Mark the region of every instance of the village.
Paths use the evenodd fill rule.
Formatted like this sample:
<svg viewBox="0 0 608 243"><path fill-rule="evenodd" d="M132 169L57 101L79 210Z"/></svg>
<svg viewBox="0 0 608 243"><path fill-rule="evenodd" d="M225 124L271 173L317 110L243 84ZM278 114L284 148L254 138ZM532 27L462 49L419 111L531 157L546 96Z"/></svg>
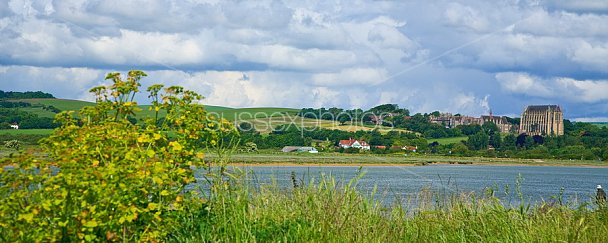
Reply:
<svg viewBox="0 0 608 243"><path fill-rule="evenodd" d="M531 136L559 136L564 134L564 130L563 113L561 107L557 105L530 105L525 108L521 118L516 119L505 116L494 116L490 110L488 115L483 115L479 117L465 116L458 114L436 112L429 115L427 119L430 124L435 124L448 129L453 129L465 126L482 126L485 124L495 124L499 134L513 134ZM373 149L412 152L418 151L418 146L405 145L399 146L394 145L390 146L379 144L371 145L366 141L362 139L356 139L352 138L346 139L342 139L338 141L334 149L368 151ZM376 125L382 125L387 121L391 121L402 114L394 113L388 113L379 115L373 114L369 116L369 122ZM294 152L299 152L318 153L317 148L310 146L285 146L280 150L285 153ZM411 120L412 116L403 116L403 120ZM488 148L493 149L491 145Z"/></svg>

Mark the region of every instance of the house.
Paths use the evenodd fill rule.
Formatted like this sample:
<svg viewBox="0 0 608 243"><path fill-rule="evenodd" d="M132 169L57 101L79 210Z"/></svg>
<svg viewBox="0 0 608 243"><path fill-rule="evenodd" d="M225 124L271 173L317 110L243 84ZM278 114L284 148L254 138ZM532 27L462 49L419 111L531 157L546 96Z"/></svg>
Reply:
<svg viewBox="0 0 608 243"><path fill-rule="evenodd" d="M14 129L19 129L19 125L17 124L11 124L10 127Z"/></svg>
<svg viewBox="0 0 608 243"><path fill-rule="evenodd" d="M369 144L362 140L358 140L350 138L351 139L345 140L340 140L339 142L339 146L346 149L347 148L355 148L359 149L370 150L371 146Z"/></svg>
<svg viewBox="0 0 608 243"><path fill-rule="evenodd" d="M415 152L417 151L417 146L404 146L400 149L408 151Z"/></svg>

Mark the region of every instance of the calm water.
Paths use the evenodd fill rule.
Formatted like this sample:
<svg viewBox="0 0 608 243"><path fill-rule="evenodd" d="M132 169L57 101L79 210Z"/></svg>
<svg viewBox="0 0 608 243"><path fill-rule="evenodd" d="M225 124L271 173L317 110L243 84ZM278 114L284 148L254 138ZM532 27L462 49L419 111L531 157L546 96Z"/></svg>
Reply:
<svg viewBox="0 0 608 243"><path fill-rule="evenodd" d="M558 196L563 187L563 199L572 201L585 202L595 195L596 185L601 184L608 188L608 168L571 167L533 166L491 166L469 165L433 165L429 166L364 166L363 170L367 172L359 182L359 190L363 193L370 193L376 185L379 191L375 197L391 204L396 199L403 201L414 198L424 189L429 189L434 192L446 194L468 192L483 193L484 189L490 187L495 189L497 196L507 203L519 203L519 198L515 190L516 186L516 180L520 174L523 179L520 187L526 201L531 202L549 201L554 196ZM358 166L331 167L327 166L313 166L309 167L297 166L282 166L278 167L268 166L242 167L251 173L251 181L257 185L261 185L275 180L281 187L292 187L291 173L295 172L297 179L307 182L313 177L318 178L321 174L330 175L345 183L356 176ZM510 194L505 193L505 187L509 187Z"/></svg>

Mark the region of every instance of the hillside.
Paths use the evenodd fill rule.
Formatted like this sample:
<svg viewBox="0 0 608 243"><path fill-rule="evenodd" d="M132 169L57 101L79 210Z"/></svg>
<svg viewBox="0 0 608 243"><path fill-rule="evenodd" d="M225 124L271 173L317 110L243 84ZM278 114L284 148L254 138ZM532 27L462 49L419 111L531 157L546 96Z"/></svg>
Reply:
<svg viewBox="0 0 608 243"><path fill-rule="evenodd" d="M257 130L263 133L269 133L275 127L279 125L290 124L300 127L315 128L334 129L348 131L370 131L375 128L371 126L353 125L348 123L341 125L335 121L306 118L296 116L300 109L271 107L237 108L218 106L205 105L206 110L212 115L224 118L237 124L244 122L248 122L254 125ZM94 105L94 103L85 101L65 99L22 99L18 101L30 103L32 107L22 107L17 109L35 114L41 117L52 118L57 114L45 108L51 106L63 111L68 111L70 110L77 111L86 106ZM140 105L141 111L136 113L140 117L150 117L155 114L149 109L149 105ZM379 128L380 132L385 133L391 130L390 128ZM408 132L403 129L395 129L398 131Z"/></svg>

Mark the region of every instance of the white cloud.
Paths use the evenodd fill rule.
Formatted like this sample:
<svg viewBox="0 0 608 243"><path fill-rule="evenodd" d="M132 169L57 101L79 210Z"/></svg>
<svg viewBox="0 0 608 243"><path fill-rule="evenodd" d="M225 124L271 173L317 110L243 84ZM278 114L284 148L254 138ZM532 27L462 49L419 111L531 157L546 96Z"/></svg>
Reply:
<svg viewBox="0 0 608 243"><path fill-rule="evenodd" d="M512 93L521 94L532 97L536 97L562 99L578 102L587 103L596 103L608 100L608 80L579 80L563 77L557 77L546 79L530 75L526 73L500 73L496 75L496 79L504 90Z"/></svg>
<svg viewBox="0 0 608 243"><path fill-rule="evenodd" d="M573 51L571 55L571 59L576 62L582 65L583 69L588 70L597 70L605 73L608 72L608 44L596 45L592 45L588 43L584 42L577 46Z"/></svg>
<svg viewBox="0 0 608 243"><path fill-rule="evenodd" d="M544 82L538 80L538 78L529 75L525 73L518 73L508 72L506 73L500 73L496 74L496 79L504 90L515 93L524 94L531 96L550 97L554 95L549 89Z"/></svg>
<svg viewBox="0 0 608 243"><path fill-rule="evenodd" d="M80 99L91 100L93 97L89 95L88 90L93 87L99 85L103 82L102 71L88 68L45 68L29 66L4 66L2 72L0 72L0 90L25 91L42 91L51 93L60 98Z"/></svg>
<svg viewBox="0 0 608 243"><path fill-rule="evenodd" d="M475 31L482 31L486 30L489 26L488 22L479 11L471 7L467 6L457 3L449 3L447 8L443 14L447 24L454 26L460 26L468 28Z"/></svg>
<svg viewBox="0 0 608 243"><path fill-rule="evenodd" d="M165 65L169 66L187 64L194 64L198 62L204 61L207 57L196 41L192 39L173 34L153 33L144 33L125 30L121 30L121 35L118 37L104 37L86 42L83 45L88 49L90 54L105 62L113 64L131 64L136 63L140 65Z"/></svg>
<svg viewBox="0 0 608 243"><path fill-rule="evenodd" d="M202 0L177 1L157 0L144 1L13 0L0 3L0 89L42 89L65 98L86 97L88 88L102 82L102 75L111 70L144 69L150 74L145 83L157 81L170 85L182 85L204 94L210 104L235 106L332 106L368 108L385 102L396 103L415 112L439 110L473 115L486 112L490 94L494 113L516 114L528 103L546 102L563 104L576 117L607 115L605 78L608 56L608 19L605 1L520 0L516 1L447 1L281 1L263 0L255 2Z"/></svg>
<svg viewBox="0 0 608 243"><path fill-rule="evenodd" d="M483 98L479 98L472 94L459 93L452 97L450 104L445 109L445 111L456 111L460 112L464 114L475 115L483 115L488 114L489 110L489 95L484 96Z"/></svg>

